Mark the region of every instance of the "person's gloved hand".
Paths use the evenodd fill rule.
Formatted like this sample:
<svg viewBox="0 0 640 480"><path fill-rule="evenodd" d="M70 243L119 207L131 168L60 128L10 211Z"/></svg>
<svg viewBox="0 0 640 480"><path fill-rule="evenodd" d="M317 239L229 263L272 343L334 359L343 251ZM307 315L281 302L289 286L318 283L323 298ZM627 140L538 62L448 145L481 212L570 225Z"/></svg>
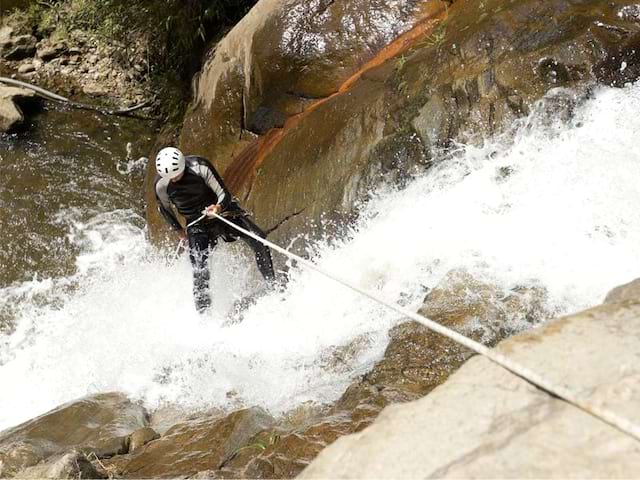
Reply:
<svg viewBox="0 0 640 480"><path fill-rule="evenodd" d="M207 216L208 217L213 217L215 213L216 214L220 214L222 210L222 209L221 205L217 204L218 205L211 205L206 208L204 212Z"/></svg>

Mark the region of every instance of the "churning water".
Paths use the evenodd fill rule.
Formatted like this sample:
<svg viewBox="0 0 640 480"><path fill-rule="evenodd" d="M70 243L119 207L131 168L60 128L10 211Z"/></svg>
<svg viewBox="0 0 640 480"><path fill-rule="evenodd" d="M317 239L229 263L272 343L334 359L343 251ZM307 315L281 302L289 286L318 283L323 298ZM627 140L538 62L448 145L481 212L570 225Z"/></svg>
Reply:
<svg viewBox="0 0 640 480"><path fill-rule="evenodd" d="M16 331L0 337L0 428L5 428L87 393L120 390L152 407L170 403L190 409L260 405L278 413L306 401L324 402L336 399L355 376L367 370L382 354L387 342L387 330L399 321L398 317L311 272L293 270L286 290L268 295L246 311L242 324L224 325L234 299L256 287L255 266L245 255L238 260L242 245L222 245L212 256L214 307L209 318L199 318L192 305L190 268L184 256L174 263L148 246L138 216L130 210L105 211L87 220L75 218L73 211L60 212L67 220L69 240L78 248L74 275L16 283L2 290L2 301L15 303ZM483 147L463 147L401 191L379 191L368 203L350 238L317 247L316 263L387 299L418 308L426 286L434 287L450 269L462 268L505 289L520 285L541 285L547 288L552 308L565 313L599 303L610 288L640 276L640 120L640 86L631 86L622 90L602 89L580 106L571 120L560 124L537 112L508 136L487 141ZM359 339L358 355L340 362L332 361L332 349ZM551 98L564 98L570 93L557 91Z"/></svg>

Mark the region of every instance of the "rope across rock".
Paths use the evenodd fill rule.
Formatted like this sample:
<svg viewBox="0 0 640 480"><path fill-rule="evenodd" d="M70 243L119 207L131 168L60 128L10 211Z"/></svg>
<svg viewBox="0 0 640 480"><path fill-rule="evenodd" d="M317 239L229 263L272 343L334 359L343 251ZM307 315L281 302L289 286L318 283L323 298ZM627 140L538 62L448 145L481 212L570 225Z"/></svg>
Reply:
<svg viewBox="0 0 640 480"><path fill-rule="evenodd" d="M258 236L238 226L217 214L213 214L214 217L235 229L249 236L304 266L319 273L328 278L389 309L413 320L485 357L536 387L555 397L568 403L615 428L636 440L640 442L640 425L635 422L597 404L589 399L582 396L565 385L559 385L552 382L526 367L512 360L506 356L425 317L395 304L382 300L375 295L319 267L312 262L290 252L284 248Z"/></svg>

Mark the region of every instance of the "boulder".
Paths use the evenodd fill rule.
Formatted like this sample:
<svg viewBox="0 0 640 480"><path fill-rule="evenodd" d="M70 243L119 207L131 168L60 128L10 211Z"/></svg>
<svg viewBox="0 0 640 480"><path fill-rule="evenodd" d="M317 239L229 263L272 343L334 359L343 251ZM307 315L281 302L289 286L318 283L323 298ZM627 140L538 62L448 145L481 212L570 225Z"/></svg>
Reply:
<svg viewBox="0 0 640 480"><path fill-rule="evenodd" d="M25 63L21 65L20 65L18 69L18 73L21 74L25 74L30 73L36 70L35 65L32 63Z"/></svg>
<svg viewBox="0 0 640 480"><path fill-rule="evenodd" d="M151 427L147 427L137 430L130 435L129 442L129 453L134 453L148 443L159 438L159 434Z"/></svg>
<svg viewBox="0 0 640 480"><path fill-rule="evenodd" d="M0 132L6 132L11 130L23 123L25 119L23 111L21 107L28 106L34 103L37 95L31 90L15 87L10 87L0 84Z"/></svg>
<svg viewBox="0 0 640 480"><path fill-rule="evenodd" d="M210 159L222 173L234 158L256 139L256 135L267 132L270 128L282 126L287 119L300 113L320 98L324 98L337 92L340 86L393 40L431 17L444 11L449 2L438 0L401 0L390 2L375 0L337 0L333 1L281 0L260 0L252 9L211 52L194 82L193 101L185 117L179 144L188 153L202 155ZM152 235L163 226L154 206L147 209ZM149 206L156 204L150 187L146 197ZM156 173L149 167L148 179Z"/></svg>
<svg viewBox="0 0 640 480"><path fill-rule="evenodd" d="M146 425L147 415L144 408L132 402L121 393L105 393L84 398L61 406L39 417L0 433L0 477L12 475L53 455L63 453L73 449L79 449L86 453L92 452L101 457L128 452L128 435Z"/></svg>
<svg viewBox="0 0 640 480"><path fill-rule="evenodd" d="M305 233L309 242L324 234L335 234L342 223L354 215L354 205L380 182L401 181L428 168L433 157L456 141L473 142L511 127L513 120L529 113L536 102L551 90L570 89L576 92L576 103L597 83L620 84L615 72L621 70L620 58L626 59L625 82L635 79L636 37L640 31L640 22L632 15L624 14L636 1L591 0L585 3L571 0L526 0L517 2L457 0L448 10L447 18L432 28L411 30L377 54L370 49L372 58L347 79L337 76L337 92L327 97L285 103L278 87L265 80L258 89L248 79L264 79L270 65L282 65L267 54L279 44L265 40L258 45L246 30L253 21L252 32L271 25L261 9L276 2L263 2L223 41L195 84L194 101L185 121L180 144L188 151L206 155L223 171L226 182L264 228L278 226L271 238L284 245ZM286 88L304 84L307 65L303 60L292 71L297 72ZM161 224L154 208L147 209L151 235ZM263 134L264 128L277 125L291 112L302 112L288 118L282 128L274 128ZM316 23L310 21L298 30L313 36ZM272 119L263 123L263 128L250 127L261 116ZM150 186L147 190L147 205L155 205ZM245 134L249 128L262 136L253 140ZM295 250L305 252L305 241L296 242ZM361 9L372 8L367 3L354 3ZM260 45L260 56L248 47ZM238 154L241 143L249 146ZM539 22L540 17L554 20Z"/></svg>
<svg viewBox="0 0 640 480"><path fill-rule="evenodd" d="M0 58L3 58L7 60L20 60L33 56L36 50L37 39L31 35L22 35L18 34L9 26L0 27Z"/></svg>
<svg viewBox="0 0 640 480"><path fill-rule="evenodd" d="M67 52L67 48L65 44L61 43L57 43L53 45L45 45L38 49L36 55L39 59L46 62L51 60L55 58L58 58Z"/></svg>
<svg viewBox="0 0 640 480"><path fill-rule="evenodd" d="M303 1L261 0L216 47L196 81L194 102L186 118L181 143L184 148L216 159L222 170L228 163L219 155L233 151L233 146L224 144L236 139L243 129L262 134L274 126L282 126L288 117L301 112L310 100L329 96L364 63L399 35L412 27L424 17L444 8L445 3L438 0L419 2L412 0L401 0L391 4L374 0Z"/></svg>
<svg viewBox="0 0 640 480"><path fill-rule="evenodd" d="M297 419L293 425L280 424L275 428L258 433L221 466L220 470L208 473L218 478L291 478L296 476L326 447L342 436L363 430L374 421L382 409L391 404L408 402L420 398L442 383L474 353L414 322L408 322L391 329L390 341L382 359L366 374L352 383L336 403L320 410L302 407L290 416ZM542 307L546 292L541 289L519 287L506 291L475 278L463 271L455 270L448 273L436 288L427 294L421 313L430 315L432 319L489 344L496 342L514 331L529 327L550 314ZM327 368L332 368L332 357L343 363L358 351L365 339L357 339L348 345L338 348L327 358Z"/></svg>
<svg viewBox="0 0 640 480"><path fill-rule="evenodd" d="M347 414L337 414L335 415L325 415L305 426L294 429L283 427L277 429L261 432L252 438L224 462L217 471L208 472L212 478L294 478L316 457L321 450L341 436L354 432L351 416Z"/></svg>
<svg viewBox="0 0 640 480"><path fill-rule="evenodd" d="M225 416L215 415L206 415L174 425L161 438L150 443L136 453L115 457L104 462L109 470L120 476L137 478L160 477L174 477L192 475L198 472L217 469L255 434L272 426L274 422L273 418L259 408L251 408L234 412Z"/></svg>
<svg viewBox="0 0 640 480"><path fill-rule="evenodd" d="M369 428L357 434L341 438L322 452L316 460L301 474L299 478L523 478L629 478L637 475L640 458L640 443L606 423L565 402L548 394L483 357L476 356L465 364L443 384L421 399L407 404L388 407ZM513 337L500 343L497 350L556 384L566 386L604 408L636 422L640 404L640 345L637 341L640 331L640 304L608 304L550 322L541 327Z"/></svg>
<svg viewBox="0 0 640 480"><path fill-rule="evenodd" d="M619 286L610 291L605 298L604 303L616 303L630 301L640 302L640 278L633 281L624 285Z"/></svg>
<svg viewBox="0 0 640 480"><path fill-rule="evenodd" d="M47 461L41 464L27 468L13 478L26 480L49 479L91 479L108 478L97 470L84 454L76 451L72 451Z"/></svg>
<svg viewBox="0 0 640 480"><path fill-rule="evenodd" d="M280 129L270 131L253 146L254 150L239 155L227 169L224 176L262 225L270 227L286 219L271 236L274 241L283 245L305 233L311 242L318 236L335 234L340 225L354 214L354 205L378 184L426 171L434 155L457 141L469 143L509 128L515 119L529 113L535 103L551 90L560 87L574 89L578 102L591 85L606 81L606 75L594 71L599 67L613 69L614 63L603 63L626 45L630 51L639 51L629 39L640 30L640 22L619 15L620 8L633 4L632 0L575 2L571 0L527 0L516 2L459 0L449 9L448 18L438 26L407 43L407 48L366 72L339 94L318 102ZM305 241L296 242L297 252L305 252ZM540 18L554 19L540 23Z"/></svg>

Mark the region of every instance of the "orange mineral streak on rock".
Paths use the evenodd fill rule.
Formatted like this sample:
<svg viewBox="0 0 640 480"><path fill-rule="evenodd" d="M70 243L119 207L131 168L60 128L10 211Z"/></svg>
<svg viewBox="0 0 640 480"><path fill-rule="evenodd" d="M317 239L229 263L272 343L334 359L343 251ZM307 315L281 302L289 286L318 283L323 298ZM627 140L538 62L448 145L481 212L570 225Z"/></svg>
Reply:
<svg viewBox="0 0 640 480"><path fill-rule="evenodd" d="M422 13L422 19L410 30L402 35L385 47L373 58L344 82L335 93L312 104L302 112L287 119L283 127L270 130L265 134L257 139L237 156L232 163L225 171L223 176L228 187L234 194L247 198L258 168L287 132L299 124L302 119L328 101L348 91L367 72L381 65L388 60L407 50L420 38L431 31L434 27L448 16L447 4L443 2L427 2Z"/></svg>

